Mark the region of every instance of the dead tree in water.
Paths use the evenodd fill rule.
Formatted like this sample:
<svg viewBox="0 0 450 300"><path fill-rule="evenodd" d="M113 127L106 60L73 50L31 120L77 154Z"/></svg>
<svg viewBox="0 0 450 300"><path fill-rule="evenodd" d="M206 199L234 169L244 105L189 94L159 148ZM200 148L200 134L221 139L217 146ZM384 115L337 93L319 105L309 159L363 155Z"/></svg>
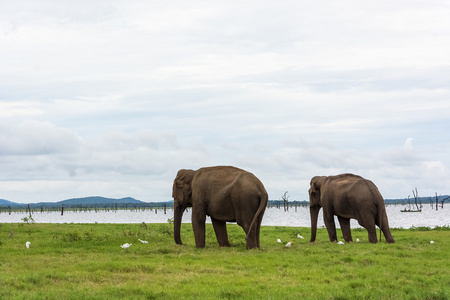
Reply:
<svg viewBox="0 0 450 300"><path fill-rule="evenodd" d="M416 207L418 211L421 211L422 205L419 197L418 196L418 191L416 187L414 192L414 190L412 190L414 196L415 202ZM419 199L420 207L419 209L418 201Z"/></svg>
<svg viewBox="0 0 450 300"><path fill-rule="evenodd" d="M436 191L435 193L435 203L436 211L438 210L439 204L439 198L442 196L438 196ZM444 201L448 199L450 199L450 196L446 197L441 200L441 209L443 209ZM433 209L433 203L431 199L431 196L430 199L431 206Z"/></svg>
<svg viewBox="0 0 450 300"><path fill-rule="evenodd" d="M289 206L288 201L289 196L287 196L288 191L286 191L282 197L283 202L284 206L284 210L285 212L289 210Z"/></svg>
<svg viewBox="0 0 450 300"><path fill-rule="evenodd" d="M439 198L437 194L437 192L435 192L436 198L436 210L438 210L438 198Z"/></svg>

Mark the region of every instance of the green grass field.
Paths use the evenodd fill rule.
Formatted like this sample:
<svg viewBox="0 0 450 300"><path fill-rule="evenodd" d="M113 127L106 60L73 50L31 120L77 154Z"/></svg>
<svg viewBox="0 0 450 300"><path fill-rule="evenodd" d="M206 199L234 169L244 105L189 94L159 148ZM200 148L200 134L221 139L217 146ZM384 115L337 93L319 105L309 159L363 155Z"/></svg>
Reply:
<svg viewBox="0 0 450 300"><path fill-rule="evenodd" d="M392 229L396 244L369 244L366 230L353 230L353 239L359 238L362 242L340 245L329 242L325 229L319 229L316 244L309 243L309 228L277 227L262 227L261 232L261 249L246 250L243 230L235 224L228 225L231 248L219 248L211 225L207 225L207 245L205 249L196 249L190 224L183 224L182 231L183 246L174 245L172 224L0 224L0 299L346 299L450 299L450 231L448 227L442 228ZM124 243L133 243L129 249L123 249L119 246ZM283 247L290 239L294 244L289 248ZM302 234L306 239L297 239L297 233ZM147 240L149 244L142 244L137 239ZM27 241L31 242L29 250L24 246ZM282 244L275 242L278 238L282 240Z"/></svg>

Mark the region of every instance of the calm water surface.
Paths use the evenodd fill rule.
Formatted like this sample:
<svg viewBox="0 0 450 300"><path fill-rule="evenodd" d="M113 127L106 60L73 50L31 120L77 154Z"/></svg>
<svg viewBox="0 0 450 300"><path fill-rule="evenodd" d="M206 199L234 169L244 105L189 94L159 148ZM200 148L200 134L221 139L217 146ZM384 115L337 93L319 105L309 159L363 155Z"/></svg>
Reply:
<svg viewBox="0 0 450 300"><path fill-rule="evenodd" d="M165 215L163 210L151 210L138 211L122 210L105 212L101 211L80 212L66 211L61 217L61 212L39 212L31 214L36 223L143 223L167 223L169 219L173 218L173 209L168 209ZM411 212L409 213L399 212L405 207L400 205L387 205L387 211L388 217L391 228L400 228L421 227L450 226L450 206L448 205L437 211L433 209L428 205L424 205L422 212ZM310 227L310 215L308 207L290 207L287 213L284 209L270 208L266 209L263 220L262 225L269 226L279 226ZM0 223L23 223L23 218L29 216L25 213L16 213L0 213ZM191 223L191 212L189 208L183 216L183 223ZM351 220L351 228L360 227L356 220ZM318 225L320 227L324 226L322 215L320 215ZM339 227L339 223L336 218L336 226ZM208 218L206 222L211 222Z"/></svg>

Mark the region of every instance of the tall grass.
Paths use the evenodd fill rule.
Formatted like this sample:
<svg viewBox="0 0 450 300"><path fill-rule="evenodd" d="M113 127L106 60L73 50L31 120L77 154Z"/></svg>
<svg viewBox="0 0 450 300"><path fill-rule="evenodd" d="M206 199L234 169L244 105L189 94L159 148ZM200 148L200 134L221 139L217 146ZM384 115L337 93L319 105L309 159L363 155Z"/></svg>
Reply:
<svg viewBox="0 0 450 300"><path fill-rule="evenodd" d="M308 243L309 228L277 227L262 227L261 232L261 249L245 250L245 237L241 228L236 225L228 225L229 237L232 247L220 248L215 239L213 228L207 224L207 243L205 249L196 249L190 224L182 224L183 247L174 244L172 224L162 224L0 224L0 299L221 299L450 299L450 231L448 227L434 229L426 228L415 228L408 230L392 229L396 244L369 244L366 230L353 230L354 239L359 238L362 242L340 245L330 243L325 229L319 229L316 244ZM129 249L123 249L119 246L126 242L133 244ZM294 244L289 248L283 247L290 239ZM306 236L304 240L296 238L298 233ZM29 250L25 246L26 240L32 242ZM147 240L149 244L142 244L137 239ZM275 242L278 238L282 240L282 244Z"/></svg>

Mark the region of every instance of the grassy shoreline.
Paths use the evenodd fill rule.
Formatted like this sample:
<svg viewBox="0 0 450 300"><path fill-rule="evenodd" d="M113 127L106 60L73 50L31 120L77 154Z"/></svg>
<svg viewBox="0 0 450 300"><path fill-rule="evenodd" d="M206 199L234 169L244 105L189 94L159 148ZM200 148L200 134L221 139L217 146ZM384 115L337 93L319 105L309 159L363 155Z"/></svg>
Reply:
<svg viewBox="0 0 450 300"><path fill-rule="evenodd" d="M261 230L261 249L245 250L245 238L242 229L233 223L228 225L231 248L220 248L217 244L212 226L207 223L207 244L205 249L196 249L191 226L183 223L181 236L185 246L174 245L172 224L0 224L0 299L210 299L443 299L450 299L450 232L449 227L400 229L392 229L396 244L369 244L366 230L356 229L352 231L354 239L359 238L361 242L342 245L329 242L325 229L319 229L316 244L308 243L309 228L271 226L263 226ZM124 243L133 243L129 249L123 249L119 246ZM291 239L294 244L289 248L283 247ZM304 236L304 240L296 238L298 232ZM138 239L147 240L149 244L141 244ZM27 241L31 242L29 250L24 246ZM282 244L276 243L277 238L283 240Z"/></svg>

